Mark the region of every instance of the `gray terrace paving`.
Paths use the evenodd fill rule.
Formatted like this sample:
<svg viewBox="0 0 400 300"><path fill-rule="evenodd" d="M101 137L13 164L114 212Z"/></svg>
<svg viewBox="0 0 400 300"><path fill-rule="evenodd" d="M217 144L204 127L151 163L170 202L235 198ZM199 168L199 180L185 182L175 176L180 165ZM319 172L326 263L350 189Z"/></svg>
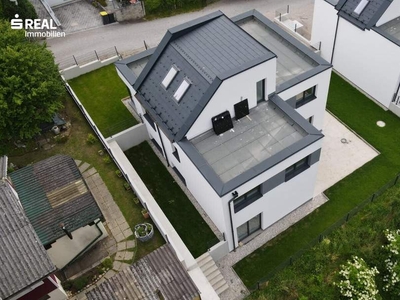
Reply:
<svg viewBox="0 0 400 300"><path fill-rule="evenodd" d="M400 41L400 17L398 17L380 26L379 28L384 31L388 34Z"/></svg>
<svg viewBox="0 0 400 300"><path fill-rule="evenodd" d="M277 86L317 66L318 64L306 56L286 41L271 29L254 19L247 19L237 24L254 38L275 54L277 55L277 74L276 84Z"/></svg>
<svg viewBox="0 0 400 300"><path fill-rule="evenodd" d="M287 147L302 139L306 135L305 131L298 126L284 113L270 101L265 102L250 110L250 115L239 120L235 120L233 129L217 136L212 129L211 130L191 140L191 142L224 183L225 183L248 170L254 166Z"/></svg>

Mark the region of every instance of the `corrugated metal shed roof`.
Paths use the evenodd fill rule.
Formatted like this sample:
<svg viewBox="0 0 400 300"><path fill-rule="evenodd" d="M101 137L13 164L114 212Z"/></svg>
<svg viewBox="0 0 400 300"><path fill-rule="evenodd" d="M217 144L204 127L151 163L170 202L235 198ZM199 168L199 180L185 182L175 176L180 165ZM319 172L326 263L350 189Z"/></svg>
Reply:
<svg viewBox="0 0 400 300"><path fill-rule="evenodd" d="M23 210L15 194L7 183L0 181L0 299L5 299L54 272L56 268L51 261Z"/></svg>
<svg viewBox="0 0 400 300"><path fill-rule="evenodd" d="M60 223L64 223L67 229L71 232L90 223L99 218L103 219L102 214L95 200L90 192L87 188L79 171L74 161L71 157L63 155L56 155L30 166L25 167L10 174L13 183L18 194L27 216L32 224L43 245L50 244L66 234L60 227Z"/></svg>
<svg viewBox="0 0 400 300"><path fill-rule="evenodd" d="M390 0L369 0L366 6L363 10L358 16L354 11L358 5L362 0L340 0L336 7L339 11L339 15L343 17L357 26L363 29L369 29L376 25L376 23L390 5L392 1Z"/></svg>
<svg viewBox="0 0 400 300"><path fill-rule="evenodd" d="M159 300L158 292L163 296L165 300L191 300L199 295L196 287L188 274L176 256L171 246L166 244L141 259L128 268L117 274L86 294L88 300L123 300L127 299L150 300Z"/></svg>
<svg viewBox="0 0 400 300"><path fill-rule="evenodd" d="M0 179L6 178L7 176L7 163L8 165L7 160L8 162L7 156L1 156L0 159Z"/></svg>

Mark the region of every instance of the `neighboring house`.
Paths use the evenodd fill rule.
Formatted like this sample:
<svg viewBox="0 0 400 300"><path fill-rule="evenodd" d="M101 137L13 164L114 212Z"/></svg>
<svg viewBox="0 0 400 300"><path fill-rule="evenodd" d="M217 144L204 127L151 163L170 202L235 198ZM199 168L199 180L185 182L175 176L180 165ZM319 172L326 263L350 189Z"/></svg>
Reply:
<svg viewBox="0 0 400 300"><path fill-rule="evenodd" d="M171 245L165 244L136 262L132 265L107 280L86 294L88 300L117 300L132 299L151 300L155 299L176 300L191 300L200 299L198 290L188 274L182 264L178 259Z"/></svg>
<svg viewBox="0 0 400 300"><path fill-rule="evenodd" d="M321 56L331 62L335 70L346 78L370 97L386 108L400 116L400 0L321 0L315 0L312 39L312 43L321 41Z"/></svg>
<svg viewBox="0 0 400 300"><path fill-rule="evenodd" d="M25 214L17 195L7 178L7 157L0 157L0 299L5 300L37 300L46 299L57 300L68 299L58 279L54 274L56 268L47 254L32 226Z"/></svg>
<svg viewBox="0 0 400 300"><path fill-rule="evenodd" d="M28 218L53 262L60 269L75 260L97 242L108 235L102 223L104 218L96 202L88 188L75 162L71 157L63 155L57 155L10 173L10 177L13 185L19 195L21 203Z"/></svg>
<svg viewBox="0 0 400 300"><path fill-rule="evenodd" d="M168 30L158 47L133 56L116 63L118 74L128 88L132 99L132 105L146 125L150 137L168 163L176 172L205 211L228 241L231 251L300 206L313 198L313 194L323 137L321 132L332 66L303 45L257 11L250 11L231 19L219 11Z"/></svg>

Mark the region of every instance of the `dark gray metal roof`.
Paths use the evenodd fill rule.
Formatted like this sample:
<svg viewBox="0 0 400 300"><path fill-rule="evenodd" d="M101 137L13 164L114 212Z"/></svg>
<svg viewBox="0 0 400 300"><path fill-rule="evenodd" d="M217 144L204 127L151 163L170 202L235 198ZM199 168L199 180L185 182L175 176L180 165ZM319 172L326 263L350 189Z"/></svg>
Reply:
<svg viewBox="0 0 400 300"><path fill-rule="evenodd" d="M376 25L377 22L392 2L391 0L369 0L365 8L360 15L353 13L355 9L362 0L340 0L336 7L339 12L339 15L352 23L358 27L362 29L369 29Z"/></svg>
<svg viewBox="0 0 400 300"><path fill-rule="evenodd" d="M183 266L176 256L170 244L166 244L147 255L129 267L115 275L103 283L86 294L88 300L123 300L127 299L131 300L135 299L142 300L159 300L158 292L162 295L164 300L191 300L199 296L198 290Z"/></svg>
<svg viewBox="0 0 400 300"><path fill-rule="evenodd" d="M5 156L0 156L0 180L6 178L7 176L7 172L8 160L7 156L3 155Z"/></svg>
<svg viewBox="0 0 400 300"><path fill-rule="evenodd" d="M27 217L17 197L12 190L8 183L0 181L0 299L6 299L54 272L56 268L51 261Z"/></svg>
<svg viewBox="0 0 400 300"><path fill-rule="evenodd" d="M87 225L97 219L105 219L91 193L88 189L74 161L71 157L64 155L56 155L30 166L27 166L11 173L10 176L26 213L41 241L45 245L50 244L66 234L60 227L60 223L63 223L70 232Z"/></svg>
<svg viewBox="0 0 400 300"><path fill-rule="evenodd" d="M184 140L177 143L203 175L219 196L223 196L255 177L322 138L324 135L313 126L277 95L275 94L268 97L272 104L258 105L258 109L251 111L249 116L252 120L252 114L262 114L256 117L254 122L245 122L244 126L240 126L239 131L232 134L226 132L221 138L214 135L212 139L215 143L223 145L213 157L207 157L208 152L214 145L199 145L202 139L189 141ZM271 113L259 111L267 108L279 111ZM266 125L262 120L266 117L270 119L271 124ZM229 144L231 138L240 137L233 144ZM219 160L223 165L221 166L211 165ZM240 152L235 154L233 149L236 148ZM227 169L231 167L231 172ZM246 166L247 162L251 165ZM274 132L277 127L278 131Z"/></svg>

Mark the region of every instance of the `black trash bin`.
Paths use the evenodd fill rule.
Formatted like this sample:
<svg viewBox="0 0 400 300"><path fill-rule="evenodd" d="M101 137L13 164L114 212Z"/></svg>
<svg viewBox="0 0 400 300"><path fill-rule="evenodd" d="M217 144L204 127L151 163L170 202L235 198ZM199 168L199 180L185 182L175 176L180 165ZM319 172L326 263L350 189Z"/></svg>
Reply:
<svg viewBox="0 0 400 300"><path fill-rule="evenodd" d="M114 14L108 14L109 20L109 22L110 24L116 22L115 19Z"/></svg>
<svg viewBox="0 0 400 300"><path fill-rule="evenodd" d="M106 25L110 23L109 18L109 14L108 16L107 12L103 11L101 13L100 11L101 18L102 16L103 25Z"/></svg>

